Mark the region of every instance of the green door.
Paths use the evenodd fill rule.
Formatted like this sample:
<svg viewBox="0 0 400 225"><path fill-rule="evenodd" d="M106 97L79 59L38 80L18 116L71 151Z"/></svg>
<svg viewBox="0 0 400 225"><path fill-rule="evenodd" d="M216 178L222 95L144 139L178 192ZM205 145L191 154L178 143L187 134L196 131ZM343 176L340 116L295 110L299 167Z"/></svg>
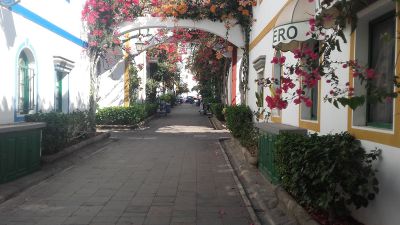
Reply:
<svg viewBox="0 0 400 225"><path fill-rule="evenodd" d="M31 173L35 171L39 168L40 164L40 156L41 134L41 129L31 130L17 132L7 133L0 134L0 184L6 182L16 179L27 174Z"/></svg>
<svg viewBox="0 0 400 225"><path fill-rule="evenodd" d="M56 79L55 96L55 107L57 112L62 112L62 83L63 73L59 71L56 71Z"/></svg>
<svg viewBox="0 0 400 225"><path fill-rule="evenodd" d="M30 81L28 65L28 59L25 53L23 52L22 51L19 62L20 72L20 81L21 89L20 96L22 103L22 107L21 111L25 114L29 112L30 101L29 96L30 98L30 89L29 91L30 85Z"/></svg>

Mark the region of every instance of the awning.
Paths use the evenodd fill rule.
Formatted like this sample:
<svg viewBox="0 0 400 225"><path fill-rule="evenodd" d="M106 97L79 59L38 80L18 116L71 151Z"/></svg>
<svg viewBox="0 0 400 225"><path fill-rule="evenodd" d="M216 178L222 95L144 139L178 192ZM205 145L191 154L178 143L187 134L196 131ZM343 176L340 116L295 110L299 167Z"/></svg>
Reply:
<svg viewBox="0 0 400 225"><path fill-rule="evenodd" d="M306 35L310 30L309 20L314 17L316 10L316 2L309 2L309 0L291 0L279 14L275 24L275 28L273 30L273 46L278 49L282 51L289 51L298 48L299 43L307 40L311 38L311 35Z"/></svg>

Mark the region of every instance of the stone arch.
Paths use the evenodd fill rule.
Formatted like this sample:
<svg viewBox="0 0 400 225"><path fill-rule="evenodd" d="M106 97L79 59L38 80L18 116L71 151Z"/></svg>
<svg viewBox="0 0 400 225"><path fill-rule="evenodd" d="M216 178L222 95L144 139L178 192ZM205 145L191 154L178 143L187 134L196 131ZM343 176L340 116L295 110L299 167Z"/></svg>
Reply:
<svg viewBox="0 0 400 225"><path fill-rule="evenodd" d="M195 29L205 31L226 39L230 43L235 46L232 56L230 77L228 81L232 87L229 95L231 100L230 104L234 105L240 102L240 91L237 91L239 86L241 74L239 65L243 56L246 43L245 42L245 37L241 25L236 23L238 22L231 20L229 30L226 26L226 23L219 21L213 21L208 19L198 20L169 18L153 17L139 17L132 21L128 21L121 24L119 26L116 30L121 37L132 32L139 31L145 29L157 28L172 29L178 28Z"/></svg>
<svg viewBox="0 0 400 225"><path fill-rule="evenodd" d="M239 48L243 48L245 46L244 35L242 31L241 26L235 22L231 22L231 27L227 30L225 22L207 20L207 19L196 21L188 19L165 18L155 17L138 17L133 21L125 22L119 26L118 31L121 36L128 33L138 30L152 28L164 28L168 29L181 28L196 29L212 33L223 38L227 38L228 41L234 45Z"/></svg>

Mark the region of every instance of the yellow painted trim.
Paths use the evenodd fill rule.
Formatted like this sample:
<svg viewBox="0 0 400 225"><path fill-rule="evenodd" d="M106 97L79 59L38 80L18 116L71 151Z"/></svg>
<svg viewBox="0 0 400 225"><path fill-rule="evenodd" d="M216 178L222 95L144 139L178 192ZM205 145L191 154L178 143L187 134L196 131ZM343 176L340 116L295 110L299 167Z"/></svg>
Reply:
<svg viewBox="0 0 400 225"><path fill-rule="evenodd" d="M282 123L282 117L277 117L271 116L271 121L274 123Z"/></svg>
<svg viewBox="0 0 400 225"><path fill-rule="evenodd" d="M317 132L320 132L321 108L321 87L322 89L321 81L318 81L318 98L317 115L317 119L316 121L306 120L302 120L301 117L301 104L299 104L299 127Z"/></svg>
<svg viewBox="0 0 400 225"><path fill-rule="evenodd" d="M283 10L292 0L287 0L287 1L285 4L279 11L270 21L257 36L254 40L250 43L249 48L250 51L259 44L264 37L274 28L276 21L278 18L278 17Z"/></svg>
<svg viewBox="0 0 400 225"><path fill-rule="evenodd" d="M394 133L388 133L380 132L376 130L372 130L358 129L357 127L353 127L353 110L348 109L348 132L355 136L357 139L366 140L387 145L396 147L400 147L400 121L400 103L400 99L399 97L395 99L393 125L394 123ZM355 59L356 35L356 31L351 35L350 44L350 59ZM400 65L398 57L400 53L400 40L397 36L396 47L396 75L400 70ZM354 81L352 75L351 70L349 70L349 79L350 87L354 87ZM400 30L400 20L397 16L396 28L397 30L396 35ZM396 11L399 12L399 4L397 4ZM400 91L400 89L397 90Z"/></svg>
<svg viewBox="0 0 400 225"><path fill-rule="evenodd" d="M124 71L124 106L129 106L130 104L129 87L130 89L129 80L129 69L130 63L128 59L129 58L125 56L124 62L125 66Z"/></svg>

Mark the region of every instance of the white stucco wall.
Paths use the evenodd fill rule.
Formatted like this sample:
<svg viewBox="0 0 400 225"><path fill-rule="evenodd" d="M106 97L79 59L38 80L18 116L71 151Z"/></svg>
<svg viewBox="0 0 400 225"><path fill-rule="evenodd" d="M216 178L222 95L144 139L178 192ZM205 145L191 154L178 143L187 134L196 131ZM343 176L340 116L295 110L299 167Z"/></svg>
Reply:
<svg viewBox="0 0 400 225"><path fill-rule="evenodd" d="M70 72L63 80L63 88L64 100L63 105L64 111L73 110L78 108L81 109L87 108L89 88L89 77L87 60L82 47L38 24L16 13L2 7L0 9L0 24L2 29L0 31L0 59L2 59L2 68L0 74L0 96L1 100L0 107L0 124L11 123L15 121L14 114L16 101L17 75L17 62L19 55L24 48L28 49L32 52L35 63L35 72L37 76L36 85L36 103L38 111L46 111L54 109L54 96L56 76L55 78L54 56L59 56L75 62L74 67ZM67 2L67 1L37 0L25 0L20 3L21 6L51 23L53 27L60 28L80 39L82 31L82 23L80 22L83 0ZM67 95L69 91L69 108L67 101Z"/></svg>
<svg viewBox="0 0 400 225"><path fill-rule="evenodd" d="M382 157L377 164L378 173L377 174L380 185L380 191L376 199L370 203L369 208L358 210L353 213L354 217L367 225L389 225L398 224L400 220L400 215L398 211L400 208L400 177L397 175L400 170L400 148L381 144L369 141L362 141L363 146L368 150L378 148L382 149ZM330 86L322 79L321 88L320 134L336 133L348 130L348 109L343 107L337 109L331 104L322 101L323 97L330 92ZM262 38L257 45L254 46L250 53L250 70L248 100L248 104L253 110L257 110L254 94L257 90L257 86L254 81L257 77L256 72L251 63L261 55L266 55L266 63L264 77L272 77L272 66L270 62L274 54L274 50L272 47L272 30ZM254 11L255 21L252 31L252 41L256 40L257 37L287 1L268 1L264 0L261 5L257 6ZM299 126L299 107L291 103L288 108L282 111L282 123L295 126ZM341 43L342 52L335 52L331 55L333 60L348 60L350 56L350 45ZM349 70L339 67L337 71L340 77L342 86L349 81ZM290 53L285 53L287 63L294 62L294 60ZM348 41L350 41L350 32L348 29L345 33ZM372 14L378 12L377 10L371 10ZM387 1L387 0L379 0L380 2ZM267 94L268 90L263 90Z"/></svg>
<svg viewBox="0 0 400 225"><path fill-rule="evenodd" d="M125 60L122 59L121 56L109 56L114 59L108 62L110 63L101 63L101 71L99 77L99 83L98 104L100 108L108 107L113 106L124 106L124 87L125 83L124 79L125 67ZM138 94L138 102L146 99L146 67L147 60L146 59L146 52L142 52L142 53L136 56L133 63L138 67L138 65L143 65L142 69L138 71L138 76L141 80L140 86Z"/></svg>

